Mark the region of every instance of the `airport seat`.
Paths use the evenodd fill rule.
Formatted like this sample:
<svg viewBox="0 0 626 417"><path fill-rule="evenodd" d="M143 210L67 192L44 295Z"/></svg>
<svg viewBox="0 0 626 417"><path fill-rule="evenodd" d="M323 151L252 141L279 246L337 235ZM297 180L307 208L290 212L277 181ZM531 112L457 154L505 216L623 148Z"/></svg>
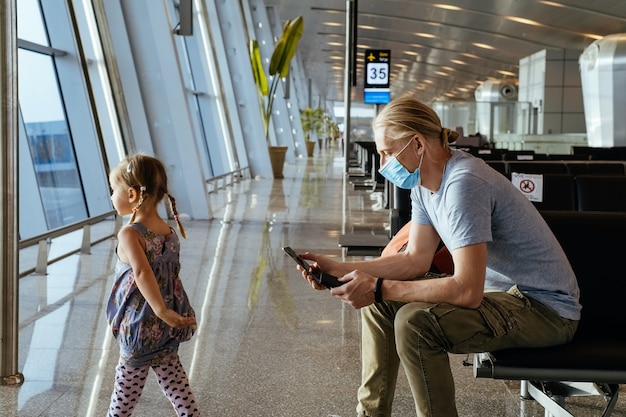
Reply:
<svg viewBox="0 0 626 417"><path fill-rule="evenodd" d="M410 221L412 205L411 200L411 190L403 189L392 185L393 199L393 207L390 213L390 236L395 236L402 227Z"/></svg>
<svg viewBox="0 0 626 417"><path fill-rule="evenodd" d="M575 182L574 176L569 174L543 174L543 197L541 202L537 202L533 201L533 203L538 210L576 210L577 206Z"/></svg>
<svg viewBox="0 0 626 417"><path fill-rule="evenodd" d="M572 149L573 154L585 154L589 155L589 160L603 160L626 161L626 147L622 146L614 147L600 147L602 148L583 146L573 146Z"/></svg>
<svg viewBox="0 0 626 417"><path fill-rule="evenodd" d="M620 162L606 161L596 161L592 162L570 162L565 164L569 173L574 175L599 174L618 174L625 175L625 170L624 163Z"/></svg>
<svg viewBox="0 0 626 417"><path fill-rule="evenodd" d="M503 175L507 176L507 169L506 164L504 161L498 160L486 160L485 162L490 166Z"/></svg>
<svg viewBox="0 0 626 417"><path fill-rule="evenodd" d="M566 174L568 173L566 164L558 161L541 161L537 162L533 161L511 161L507 163L507 172L509 175L514 172L532 174Z"/></svg>
<svg viewBox="0 0 626 417"><path fill-rule="evenodd" d="M380 164L380 157L376 151L375 143L371 141L356 141L354 145L355 158L353 159L354 163L350 170L349 181L355 189L364 189L374 191L383 184L384 179L378 171Z"/></svg>
<svg viewBox="0 0 626 417"><path fill-rule="evenodd" d="M618 272L623 254L623 245L607 243L626 234L626 213L612 212L544 211L542 214L560 242L577 276L581 296L580 301L583 306L582 315L576 334L571 342L563 345L543 348L516 348L475 354L473 364L475 377L521 381L522 398L533 398L545 408L547 416L573 416L567 411L564 399L570 396L599 395L607 401L602 416L610 416L617 401L619 384L626 383L626 333L621 331L606 331L607 320L614 324L626 322L626 311L623 307L623 295L626 291L626 282Z"/></svg>
<svg viewBox="0 0 626 417"><path fill-rule="evenodd" d="M549 160L562 161L587 161L590 159L588 154L547 154L547 159Z"/></svg>
<svg viewBox="0 0 626 417"><path fill-rule="evenodd" d="M506 161L514 161L531 160L535 160L535 150L505 150L502 158Z"/></svg>
<svg viewBox="0 0 626 417"><path fill-rule="evenodd" d="M481 148L470 148L469 153L482 159L486 161L503 161L505 151L501 149Z"/></svg>
<svg viewBox="0 0 626 417"><path fill-rule="evenodd" d="M575 176L576 191L577 197L577 207L579 211L626 211L626 175L610 175L593 174L589 175L579 175Z"/></svg>

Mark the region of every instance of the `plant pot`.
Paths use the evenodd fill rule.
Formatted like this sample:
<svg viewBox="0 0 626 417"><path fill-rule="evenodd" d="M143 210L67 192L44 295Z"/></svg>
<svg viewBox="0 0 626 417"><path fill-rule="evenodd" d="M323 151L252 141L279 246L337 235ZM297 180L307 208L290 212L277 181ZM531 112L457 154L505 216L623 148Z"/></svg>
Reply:
<svg viewBox="0 0 626 417"><path fill-rule="evenodd" d="M286 153L288 149L288 146L269 146L269 153L274 179L280 179L284 178L283 173L283 168L285 160Z"/></svg>
<svg viewBox="0 0 626 417"><path fill-rule="evenodd" d="M309 157L313 157L314 153L315 146L315 142L313 141L305 141L307 153L308 158Z"/></svg>

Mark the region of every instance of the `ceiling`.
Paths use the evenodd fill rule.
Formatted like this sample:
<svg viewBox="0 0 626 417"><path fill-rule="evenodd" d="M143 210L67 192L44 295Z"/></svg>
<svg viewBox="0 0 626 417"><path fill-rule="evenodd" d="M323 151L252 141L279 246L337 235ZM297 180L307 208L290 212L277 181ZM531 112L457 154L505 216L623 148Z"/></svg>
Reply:
<svg viewBox="0 0 626 417"><path fill-rule="evenodd" d="M364 55L366 49L389 49L391 53L390 85L392 98L412 92L415 97L426 102L437 100L474 100L475 88L487 79L503 80L517 79L520 59L545 49L555 48L582 51L593 41L610 34L626 32L626 0L449 0L431 1L409 0L352 0L357 11L356 52L356 83L351 90L351 101L363 101ZM298 47L308 78L312 79L321 96L329 100L344 101L344 89L347 0L265 0L267 5L275 8L282 22L300 15L304 18L304 32Z"/></svg>

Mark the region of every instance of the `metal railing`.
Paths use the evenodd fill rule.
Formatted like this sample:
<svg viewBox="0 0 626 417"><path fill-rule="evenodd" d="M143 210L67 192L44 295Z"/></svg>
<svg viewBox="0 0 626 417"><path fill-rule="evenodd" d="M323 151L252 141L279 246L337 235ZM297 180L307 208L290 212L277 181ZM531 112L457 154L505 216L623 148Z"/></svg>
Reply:
<svg viewBox="0 0 626 417"><path fill-rule="evenodd" d="M207 192L211 193L231 185L243 179L249 178L250 176L249 168L247 167L224 174L216 176L206 180L205 182L207 186Z"/></svg>
<svg viewBox="0 0 626 417"><path fill-rule="evenodd" d="M19 241L19 250L21 250L35 245L39 246L36 265L35 267L20 272L20 278L34 272L39 275L45 275L47 272L47 266L70 256L78 252L85 254L90 254L93 245L115 236L115 230L118 230L121 225L121 217L116 215L116 211L112 210L103 214L61 227L54 229L42 234L25 239ZM82 239L80 247L64 253L52 259L48 259L48 243L53 239L79 230L83 230ZM112 232L94 241L91 241L91 226L104 220L114 216L116 226Z"/></svg>
<svg viewBox="0 0 626 417"><path fill-rule="evenodd" d="M97 216L51 230L45 233L25 239L19 241L19 250L38 245L37 259L35 267L20 271L19 276L20 278L33 273L40 275L46 275L48 265L59 261L79 252L83 254L90 254L92 246L105 240L115 236L115 231L121 227L121 217L116 215L116 211L113 210ZM51 240L79 230L83 229L82 241L80 247L66 252L54 258L49 259L48 245ZM214 177L206 180L207 190L210 193L234 184L242 179L249 178L249 168L246 167L235 171ZM94 241L91 240L91 226L111 217L114 217L116 224L113 232L105 235Z"/></svg>

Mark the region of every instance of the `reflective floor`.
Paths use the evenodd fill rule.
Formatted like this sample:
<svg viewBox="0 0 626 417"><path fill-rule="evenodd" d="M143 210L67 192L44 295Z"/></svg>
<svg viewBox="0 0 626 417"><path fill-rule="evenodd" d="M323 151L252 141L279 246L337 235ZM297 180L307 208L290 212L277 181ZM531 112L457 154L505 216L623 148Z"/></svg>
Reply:
<svg viewBox="0 0 626 417"><path fill-rule="evenodd" d="M360 378L359 313L321 291L313 291L301 278L293 263L280 249L288 244L298 251L313 251L345 259L337 241L342 232L383 233L389 219L381 192L354 188L343 180L344 160L337 146L316 150L316 156L285 165L285 179L247 179L209 194L214 220L185 222L189 239L182 241L182 276L199 320L198 334L179 349L203 416L275 416L296 417L355 416L355 397ZM91 254L76 254L50 265L47 275L29 274L20 280L19 369L26 379L22 386L0 386L0 417L66 416L106 416L119 351L107 327L103 309L112 283L115 240L107 239L92 248ZM450 355L457 386L457 400L460 416L543 416L543 410L533 401L520 401L516 382L474 379L471 366L463 366L465 355ZM174 416L174 412L151 374L134 416ZM416 415L404 374L400 374L393 417ZM605 403L599 397L568 399L574 416L598 416ZM34 255L25 250L20 259L21 270L34 267ZM74 241L80 241L79 235L52 243L51 252ZM619 400L614 416L626 416L626 400ZM108 233L116 228L113 221L99 225L98 233Z"/></svg>

